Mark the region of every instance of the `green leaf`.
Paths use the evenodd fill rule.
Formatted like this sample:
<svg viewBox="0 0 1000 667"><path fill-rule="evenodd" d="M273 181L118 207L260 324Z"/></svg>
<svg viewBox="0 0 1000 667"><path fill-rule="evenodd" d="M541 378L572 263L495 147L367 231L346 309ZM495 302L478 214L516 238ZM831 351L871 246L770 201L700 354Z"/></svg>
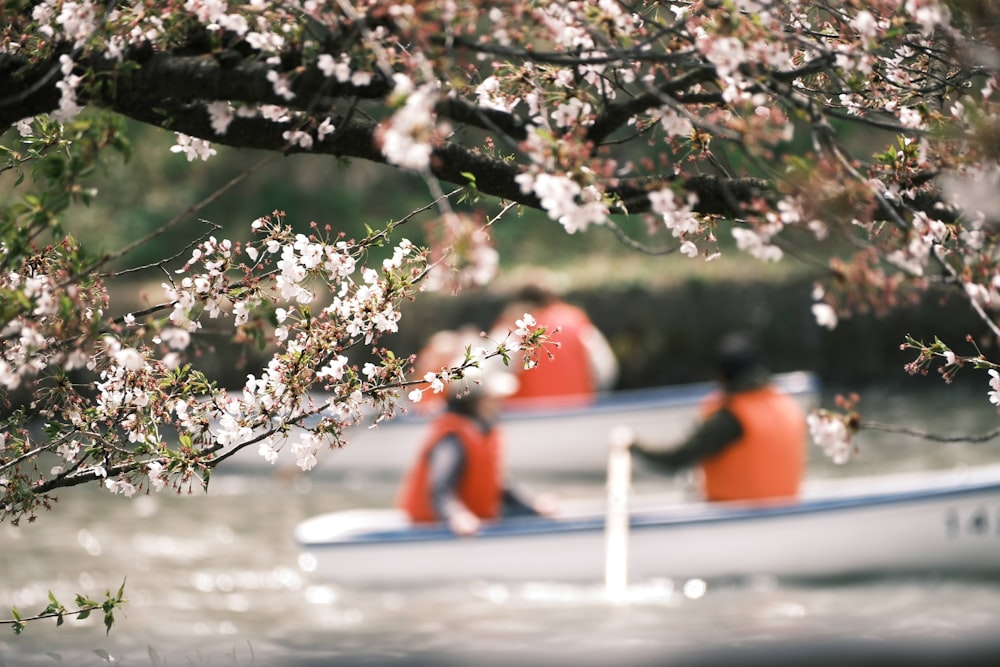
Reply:
<svg viewBox="0 0 1000 667"><path fill-rule="evenodd" d="M52 181L56 181L60 179L66 171L66 163L62 155L58 154L50 154L43 160L39 166L39 172Z"/></svg>
<svg viewBox="0 0 1000 667"><path fill-rule="evenodd" d="M12 628L15 635L19 635L23 632L26 627L25 623L22 621L22 617L20 613L15 606L11 608L11 613L14 620L12 624Z"/></svg>
<svg viewBox="0 0 1000 667"><path fill-rule="evenodd" d="M80 594L77 594L75 600L77 607L92 607L97 606L97 602L88 598L87 598Z"/></svg>

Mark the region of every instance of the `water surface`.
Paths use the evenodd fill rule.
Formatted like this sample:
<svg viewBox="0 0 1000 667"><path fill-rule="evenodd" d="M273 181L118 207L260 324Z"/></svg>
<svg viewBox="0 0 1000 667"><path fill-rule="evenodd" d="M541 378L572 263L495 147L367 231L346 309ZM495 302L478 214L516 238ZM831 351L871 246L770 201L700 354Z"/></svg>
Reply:
<svg viewBox="0 0 1000 667"><path fill-rule="evenodd" d="M107 637L99 615L56 628L54 622L33 623L20 638L5 628L0 636L0 665L103 665L108 654L117 665L252 664L359 664L429 662L520 664L527 658L562 664L697 661L710 654L721 665L736 652L763 651L798 646L812 664L844 647L902 650L953 658L974 649L976 658L1000 647L990 641L1000 622L1000 580L948 578L930 575L816 583L788 583L769 578L716 582L656 580L631 582L625 600L610 600L599 581L591 584L469 582L453 586L399 590L330 585L312 581L300 568L291 529L303 518L334 509L388 505L395 491L394 481L301 477L291 482L282 475L217 475L207 496L150 495L129 500L96 490L72 489L33 525L0 526L0 607L33 614L45 606L49 589L68 606L77 591L97 596L126 582L127 605ZM824 477L890 470L915 470L1000 461L1000 444L937 444L895 436L868 434L862 438L860 457L838 468L811 451L810 475ZM865 418L907 423L939 432L972 432L993 428L998 417L982 393L958 390L909 395L877 391L864 396ZM566 499L603 494L603 476L598 472L589 478L521 481L530 491L550 491ZM636 494L655 491L682 482L647 476L635 481ZM777 653L769 656L771 664L781 663Z"/></svg>

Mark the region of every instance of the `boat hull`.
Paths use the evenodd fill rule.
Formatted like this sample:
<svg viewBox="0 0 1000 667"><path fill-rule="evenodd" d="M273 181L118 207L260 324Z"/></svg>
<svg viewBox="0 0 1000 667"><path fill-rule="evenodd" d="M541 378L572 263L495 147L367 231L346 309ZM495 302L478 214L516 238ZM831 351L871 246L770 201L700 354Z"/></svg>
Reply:
<svg viewBox="0 0 1000 667"><path fill-rule="evenodd" d="M630 514L627 548L627 575L632 581L659 578L721 578L766 575L789 578L824 578L876 574L904 574L922 572L973 574L1000 574L1000 471L999 467L979 471L847 482L819 490L800 501L759 506L695 503L662 507L637 505ZM355 585L423 585L464 580L562 582L601 582L605 577L605 517L600 513L553 519L517 519L490 524L476 537L455 537L440 526L412 527L394 510L333 513L308 520L297 526L296 537L305 554L302 563L319 578Z"/></svg>
<svg viewBox="0 0 1000 667"><path fill-rule="evenodd" d="M559 407L556 402L534 402L509 409L500 417L505 435L504 467L513 478L603 475L607 460L610 433L616 426L627 425L641 441L657 443L679 438L697 421L700 401L717 388L713 382L613 392L600 396L592 405ZM321 452L315 472L333 476L360 475L397 478L411 465L428 427L430 415L404 414L373 427L361 426L351 428L345 434L346 446ZM814 407L818 401L819 385L817 378L809 372L792 372L774 375L775 384L795 397L806 410ZM242 462L255 458L259 464L267 464L251 452Z"/></svg>

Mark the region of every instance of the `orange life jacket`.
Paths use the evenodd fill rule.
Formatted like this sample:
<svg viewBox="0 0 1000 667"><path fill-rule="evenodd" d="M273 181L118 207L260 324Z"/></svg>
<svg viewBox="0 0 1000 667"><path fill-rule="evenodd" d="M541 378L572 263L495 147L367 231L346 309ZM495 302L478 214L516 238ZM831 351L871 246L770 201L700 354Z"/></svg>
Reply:
<svg viewBox="0 0 1000 667"><path fill-rule="evenodd" d="M445 436L453 434L459 439L465 455L464 468L456 490L456 497L476 516L483 519L497 518L500 514L502 489L501 478L501 440L498 428L494 428L484 434L476 421L470 418L450 412L445 412L432 423L429 432L423 443L416 463L407 476L401 488L397 503L415 522L427 522L440 520L433 506L429 478L429 454L434 445Z"/></svg>
<svg viewBox="0 0 1000 667"><path fill-rule="evenodd" d="M595 392L595 384L589 354L583 341L587 329L593 324L583 310L567 303L558 302L531 313L540 327L544 326L549 337L548 347L554 356L550 359L544 349L537 352L537 367L518 373L519 385L518 390L510 399L515 402L519 399L551 397L569 398L580 403L589 403ZM558 326L561 330L556 332Z"/></svg>
<svg viewBox="0 0 1000 667"><path fill-rule="evenodd" d="M804 473L806 453L807 429L804 412L792 398L772 387L731 394L727 398L718 393L706 399L701 409L706 417L725 405L741 423L743 432L742 437L719 454L703 461L701 465L705 498L709 500L753 500L796 496Z"/></svg>

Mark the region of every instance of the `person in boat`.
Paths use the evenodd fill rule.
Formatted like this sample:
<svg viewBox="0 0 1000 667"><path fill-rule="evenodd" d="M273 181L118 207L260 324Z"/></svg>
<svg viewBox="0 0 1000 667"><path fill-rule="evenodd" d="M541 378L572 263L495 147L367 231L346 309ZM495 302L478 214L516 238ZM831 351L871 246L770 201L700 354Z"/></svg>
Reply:
<svg viewBox="0 0 1000 667"><path fill-rule="evenodd" d="M703 420L682 443L672 448L653 448L644 443L634 442L630 447L632 452L657 467L673 472L693 466L699 467L704 498L711 501L742 500L761 500L797 496L805 467L808 434L805 413L796 401L771 383L769 373L762 363L750 338L741 334L732 334L723 338L718 347L717 356L720 390L706 398L701 407Z"/></svg>
<svg viewBox="0 0 1000 667"><path fill-rule="evenodd" d="M468 535L478 532L482 521L504 517L549 514L543 500L533 503L504 483L502 468L503 432L497 423L502 399L516 391L517 379L512 373L491 369L485 373L476 367L465 370L465 381L451 381L446 392L446 409L432 422L414 465L404 480L396 502L414 522L444 521L455 534Z"/></svg>
<svg viewBox="0 0 1000 667"><path fill-rule="evenodd" d="M560 403L585 405L592 402L597 392L611 388L617 379L619 370L618 362L608 341L584 310L561 299L550 285L552 280L541 274L535 274L519 289L515 298L494 323L492 336L500 340L525 313L530 313L539 326L545 327L549 340L546 346L551 354L543 350L536 355L537 365L530 369L523 369L523 364L517 363L519 384L518 389L511 397L513 403L520 399L559 399Z"/></svg>
<svg viewBox="0 0 1000 667"><path fill-rule="evenodd" d="M479 328L471 324L464 324L457 328L440 330L431 335L416 356L410 376L411 380L418 382L414 387L427 390L432 384L423 380L428 373L439 373L450 366L455 360L456 351L462 352L468 347L482 342ZM422 400L414 406L415 411L427 414L437 413L444 408L446 395L424 390Z"/></svg>

